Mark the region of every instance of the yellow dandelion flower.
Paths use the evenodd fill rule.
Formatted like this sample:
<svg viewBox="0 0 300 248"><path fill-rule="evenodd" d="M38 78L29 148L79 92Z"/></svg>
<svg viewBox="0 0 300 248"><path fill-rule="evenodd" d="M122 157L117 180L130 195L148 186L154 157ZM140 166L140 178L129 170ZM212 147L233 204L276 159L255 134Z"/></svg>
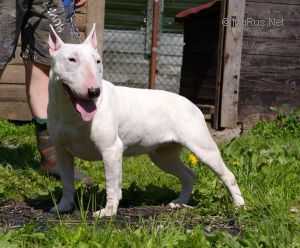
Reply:
<svg viewBox="0 0 300 248"><path fill-rule="evenodd" d="M233 163L234 166L239 166L240 164L238 160L234 160Z"/></svg>
<svg viewBox="0 0 300 248"><path fill-rule="evenodd" d="M199 162L197 157L192 153L190 153L188 157L188 159L189 163L193 166L196 166L198 163Z"/></svg>

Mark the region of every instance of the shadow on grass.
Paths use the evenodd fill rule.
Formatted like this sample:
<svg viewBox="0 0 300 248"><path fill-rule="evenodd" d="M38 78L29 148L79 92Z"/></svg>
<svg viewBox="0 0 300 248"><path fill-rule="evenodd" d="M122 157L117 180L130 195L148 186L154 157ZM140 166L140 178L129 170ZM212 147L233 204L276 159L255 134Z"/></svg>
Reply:
<svg viewBox="0 0 300 248"><path fill-rule="evenodd" d="M27 144L25 144L19 145L15 147L12 145L9 147L5 146L1 146L1 142L0 144L0 164L4 166L6 165L10 165L14 169L23 169L29 167L33 168L34 169L38 169L39 167L39 161L36 160L35 155L35 147L31 145Z"/></svg>
<svg viewBox="0 0 300 248"><path fill-rule="evenodd" d="M178 196L178 193L172 190L167 187L160 187L150 184L142 188L134 183L132 183L129 187L123 190L123 198L120 202L120 207L123 208L135 207L144 206L154 206L165 205L167 204ZM83 205L83 208L93 211L104 207L106 200L106 194L104 189L99 191L98 185L93 187L82 187L77 190L75 194L76 204L77 209ZM59 187L51 194L53 195L40 196L36 198L32 199L27 199L25 200L28 205L36 209L41 209L47 212L54 204L53 200L56 199L56 202L58 202L62 195L62 191Z"/></svg>
<svg viewBox="0 0 300 248"><path fill-rule="evenodd" d="M123 197L120 203L120 207L126 208L131 207L155 205L160 206L158 205L166 204L178 197L178 193L166 186L157 186L153 184L150 184L144 187L141 187L135 183L133 183L128 187L123 189ZM4 166L10 165L14 170L30 168L39 170L39 161L35 158L36 152L34 146L29 144L22 144L15 147L13 146L8 147L6 146L1 146L0 142L0 164ZM82 200L85 210L90 201L90 208L93 207L98 209L104 206L106 201L106 195L105 190L99 190L98 186L91 187L81 186L77 191L74 198L77 199L77 208L80 204L80 199L84 199ZM58 202L62 194L62 189L58 187L51 194L38 196L37 198L25 200L28 205L36 209L49 210L54 204L53 198Z"/></svg>

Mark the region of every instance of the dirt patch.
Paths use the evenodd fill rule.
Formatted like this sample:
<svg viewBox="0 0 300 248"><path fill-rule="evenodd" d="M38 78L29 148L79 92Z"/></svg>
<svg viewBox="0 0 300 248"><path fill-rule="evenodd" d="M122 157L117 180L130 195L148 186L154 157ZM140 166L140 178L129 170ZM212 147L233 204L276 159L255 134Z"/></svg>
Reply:
<svg viewBox="0 0 300 248"><path fill-rule="evenodd" d="M112 219L110 218L106 218L98 220L97 224L100 225L107 223L112 223L119 227L127 226L129 225L138 226L154 219L156 224L161 226L168 225L169 220L173 220L178 225L183 226L187 229L191 229L200 224L204 227L204 231L209 234L217 230L224 230L233 235L237 235L241 233L241 228L236 223L234 219L226 219L216 216L204 217L195 215L192 210L188 209L182 210L175 210L165 206L149 206L145 207L119 208L117 216ZM81 216L80 212L75 210L72 214L66 214L59 216L37 209L33 208L24 202L17 202L11 201L5 203L0 206L0 231L19 228L29 223L34 223L42 227L46 227L48 223L56 224L62 222L67 225L81 224ZM95 220L92 216L92 212L88 212L85 220L90 224L94 224Z"/></svg>
<svg viewBox="0 0 300 248"><path fill-rule="evenodd" d="M36 210L29 206L24 202L17 202L11 201L5 203L1 205L0 210L0 228L5 230L9 229L13 229L21 227L28 223L33 222L44 223L47 221L48 217L49 214L46 213L41 210Z"/></svg>

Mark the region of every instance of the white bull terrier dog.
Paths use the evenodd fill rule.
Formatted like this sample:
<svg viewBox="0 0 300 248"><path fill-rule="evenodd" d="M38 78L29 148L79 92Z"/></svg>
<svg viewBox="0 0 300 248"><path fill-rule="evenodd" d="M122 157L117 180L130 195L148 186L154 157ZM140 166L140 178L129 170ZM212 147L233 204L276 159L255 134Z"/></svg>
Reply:
<svg viewBox="0 0 300 248"><path fill-rule="evenodd" d="M49 121L49 131L57 153L57 160L63 185L63 195L57 207L60 212L70 211L74 206L74 177L73 160L74 156L90 161L103 160L105 172L107 201L105 208L95 213L98 217L116 215L119 202L122 197L122 157L147 153L153 162L163 170L179 178L182 185L182 191L177 199L170 203L170 207L177 207L188 203L192 190L195 177L193 171L184 165L180 159L180 151L183 146L192 151L198 158L209 166L223 182L228 189L236 206L244 206L244 200L233 174L226 166L223 161L217 146L210 134L203 115L199 108L187 99L176 94L160 90L141 89L115 86L102 78L103 70L102 62L97 50L97 42L95 30L95 25L84 42L80 44L64 44L52 27L49 38L49 49L52 60L50 75L48 115Z"/></svg>

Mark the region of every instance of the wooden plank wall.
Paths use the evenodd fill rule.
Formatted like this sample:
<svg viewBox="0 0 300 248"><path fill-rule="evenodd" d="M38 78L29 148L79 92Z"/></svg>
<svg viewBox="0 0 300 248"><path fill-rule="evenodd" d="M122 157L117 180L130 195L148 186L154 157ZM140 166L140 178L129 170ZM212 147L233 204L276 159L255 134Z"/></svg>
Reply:
<svg viewBox="0 0 300 248"><path fill-rule="evenodd" d="M0 83L0 118L14 120L31 120L31 115L29 107L27 101L25 89L25 71L22 60L20 56L20 41L15 54L15 57L9 64L6 68L2 76ZM87 21L87 7L83 7L78 9L76 15L76 23L82 37L82 39L85 35L85 29Z"/></svg>
<svg viewBox="0 0 300 248"><path fill-rule="evenodd" d="M10 119L15 120L27 120L31 119L31 115L29 109L26 98L25 86L24 81L25 83L25 70L20 57L20 49L19 45L16 52L16 56L6 68L2 76L0 83L0 118Z"/></svg>
<svg viewBox="0 0 300 248"><path fill-rule="evenodd" d="M239 120L247 126L253 125L258 119L271 118L275 115L270 111L270 107L280 107L284 105L288 109L300 107L300 5L300 0L247 0L246 5L246 18L252 18L256 20L264 20L268 23L268 18L276 18L277 24L272 24L261 23L261 26L256 25L249 25L245 27L244 34L242 62L240 87L239 108Z"/></svg>

